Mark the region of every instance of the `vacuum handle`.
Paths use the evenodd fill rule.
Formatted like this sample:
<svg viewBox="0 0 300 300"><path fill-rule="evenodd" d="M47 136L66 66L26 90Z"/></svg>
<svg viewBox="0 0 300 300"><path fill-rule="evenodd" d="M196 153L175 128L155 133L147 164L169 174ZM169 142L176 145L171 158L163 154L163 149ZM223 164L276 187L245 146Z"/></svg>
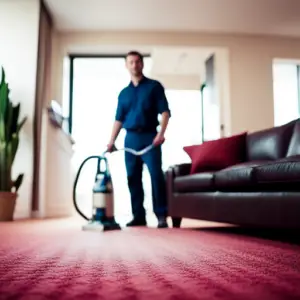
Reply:
<svg viewBox="0 0 300 300"><path fill-rule="evenodd" d="M104 158L105 156L106 153L110 153L118 151L118 150L115 145L113 145L111 151L105 150L102 155Z"/></svg>
<svg viewBox="0 0 300 300"><path fill-rule="evenodd" d="M102 174L106 174L108 171L108 162L106 157L104 156L99 156L98 159L97 169L97 173L96 173L97 175ZM103 171L101 171L101 162L104 161L105 163L105 170Z"/></svg>

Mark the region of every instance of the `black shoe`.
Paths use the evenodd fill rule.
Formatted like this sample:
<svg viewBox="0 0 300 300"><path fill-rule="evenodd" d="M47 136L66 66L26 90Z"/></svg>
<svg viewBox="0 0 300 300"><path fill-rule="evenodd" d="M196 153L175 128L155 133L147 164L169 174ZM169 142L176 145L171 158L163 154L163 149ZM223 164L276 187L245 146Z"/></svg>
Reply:
<svg viewBox="0 0 300 300"><path fill-rule="evenodd" d="M157 228L168 228L168 226L167 221L165 217L159 217L158 220L158 224Z"/></svg>
<svg viewBox="0 0 300 300"><path fill-rule="evenodd" d="M146 220L144 219L140 219L134 218L133 220L126 224L127 227L138 226L146 226L147 224Z"/></svg>

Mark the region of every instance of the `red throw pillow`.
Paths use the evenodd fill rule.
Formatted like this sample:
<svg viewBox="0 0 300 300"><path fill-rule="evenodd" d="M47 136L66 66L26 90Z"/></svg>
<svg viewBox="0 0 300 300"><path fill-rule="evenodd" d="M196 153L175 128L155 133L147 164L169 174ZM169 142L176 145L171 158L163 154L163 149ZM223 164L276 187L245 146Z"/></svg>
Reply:
<svg viewBox="0 0 300 300"><path fill-rule="evenodd" d="M205 171L220 170L228 167L245 161L246 153L246 142L247 132L243 132L243 133L215 140L207 141L202 144L198 145L185 146L183 149L189 156L191 158L192 164L190 173L193 174Z"/></svg>

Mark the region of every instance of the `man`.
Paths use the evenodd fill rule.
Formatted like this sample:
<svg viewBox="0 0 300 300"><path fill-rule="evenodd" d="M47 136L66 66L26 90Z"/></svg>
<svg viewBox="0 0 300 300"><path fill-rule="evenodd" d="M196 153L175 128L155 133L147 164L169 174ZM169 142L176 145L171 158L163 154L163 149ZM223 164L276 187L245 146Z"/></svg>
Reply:
<svg viewBox="0 0 300 300"><path fill-rule="evenodd" d="M107 150L112 151L115 142L122 127L126 130L125 147L140 150L153 143L155 147L147 153L141 156L136 156L125 151L125 160L128 185L131 197L131 203L133 216L133 220L126 225L129 226L147 226L146 220L145 211L143 204L144 200L144 193L142 183L142 170L144 162L148 168L150 174L152 186L152 193L154 213L158 219L158 228L164 228L168 227L166 220L167 216L167 205L165 180L162 168L162 155L161 146L165 140L164 136L167 128L170 115L169 107L163 87L158 81L147 78L143 73L143 57L139 52L131 51L126 55L126 65L131 77L131 83L121 91L118 98L118 103L115 120ZM157 131L159 113L161 116L160 130Z"/></svg>

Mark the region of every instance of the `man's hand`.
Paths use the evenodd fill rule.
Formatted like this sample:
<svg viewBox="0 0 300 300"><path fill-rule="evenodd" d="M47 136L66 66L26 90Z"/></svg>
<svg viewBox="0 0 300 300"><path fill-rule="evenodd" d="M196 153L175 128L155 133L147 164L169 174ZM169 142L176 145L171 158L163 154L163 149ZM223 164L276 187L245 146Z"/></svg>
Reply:
<svg viewBox="0 0 300 300"><path fill-rule="evenodd" d="M157 133L157 134L154 139L153 141L153 145L156 146L160 145L164 143L165 139L164 135L161 133Z"/></svg>
<svg viewBox="0 0 300 300"><path fill-rule="evenodd" d="M110 142L107 146L107 147L106 151L110 153L114 151L114 148L115 146L113 142Z"/></svg>
<svg viewBox="0 0 300 300"><path fill-rule="evenodd" d="M164 112L162 113L161 128L159 133L157 133L157 134L153 141L153 144L156 146L160 145L164 143L165 139L164 135L168 124L169 118L169 112Z"/></svg>
<svg viewBox="0 0 300 300"><path fill-rule="evenodd" d="M118 121L115 121L113 127L111 137L109 142L107 146L106 152L108 152L110 153L116 150L116 148L114 144L122 127L122 123Z"/></svg>

